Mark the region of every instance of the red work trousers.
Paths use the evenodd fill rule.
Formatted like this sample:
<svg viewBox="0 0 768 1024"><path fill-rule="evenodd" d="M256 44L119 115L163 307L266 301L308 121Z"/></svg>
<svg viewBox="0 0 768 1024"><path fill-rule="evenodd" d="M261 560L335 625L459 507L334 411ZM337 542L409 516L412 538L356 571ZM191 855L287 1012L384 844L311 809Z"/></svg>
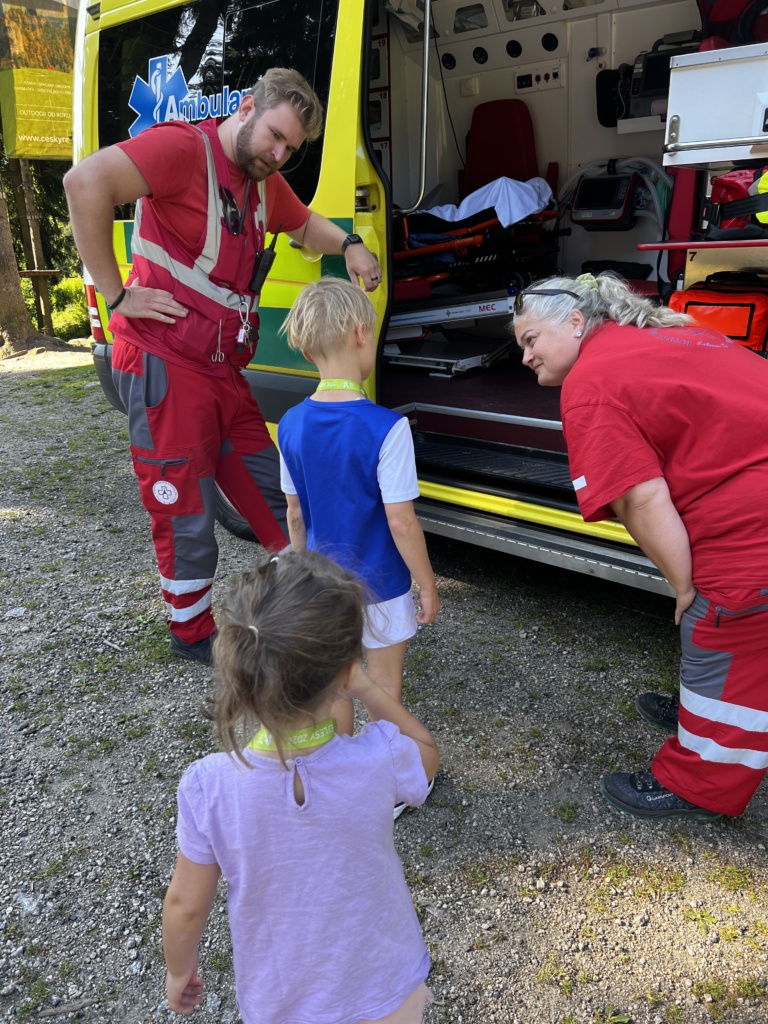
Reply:
<svg viewBox="0 0 768 1024"><path fill-rule="evenodd" d="M151 517L153 539L171 631L188 644L206 638L216 629L211 609L211 590L219 553L214 533L216 484L250 525L264 547L275 551L287 545L286 508L279 481L279 460L259 408L242 373L230 365L226 377L218 377L171 363L116 338L112 353L112 376L128 413L131 450L143 505Z"/></svg>
<svg viewBox="0 0 768 1024"><path fill-rule="evenodd" d="M681 621L682 657L680 679L680 704L678 736L665 742L651 765L654 776L670 791L704 808L728 815L741 815L768 769L768 587L724 590L715 593L699 594Z"/></svg>

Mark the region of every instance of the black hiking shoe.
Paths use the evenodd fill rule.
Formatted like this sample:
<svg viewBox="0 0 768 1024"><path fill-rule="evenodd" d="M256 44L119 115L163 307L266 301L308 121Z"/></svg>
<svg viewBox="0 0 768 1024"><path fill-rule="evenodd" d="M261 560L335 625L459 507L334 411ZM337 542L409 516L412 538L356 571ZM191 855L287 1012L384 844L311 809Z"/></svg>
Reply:
<svg viewBox="0 0 768 1024"><path fill-rule="evenodd" d="M620 773L604 775L600 783L600 793L617 810L637 818L658 820L673 817L683 817L696 820L707 821L718 819L723 815L698 806L676 795L664 787L655 777L650 770L638 773Z"/></svg>
<svg viewBox="0 0 768 1024"><path fill-rule="evenodd" d="M679 696L675 695L648 692L637 696L635 704L636 708L641 718L650 724L670 734L677 735L678 730Z"/></svg>
<svg viewBox="0 0 768 1024"><path fill-rule="evenodd" d="M171 635L170 646L170 651L173 655L210 666L212 662L212 645L216 632L208 637L196 642L186 643L174 634Z"/></svg>

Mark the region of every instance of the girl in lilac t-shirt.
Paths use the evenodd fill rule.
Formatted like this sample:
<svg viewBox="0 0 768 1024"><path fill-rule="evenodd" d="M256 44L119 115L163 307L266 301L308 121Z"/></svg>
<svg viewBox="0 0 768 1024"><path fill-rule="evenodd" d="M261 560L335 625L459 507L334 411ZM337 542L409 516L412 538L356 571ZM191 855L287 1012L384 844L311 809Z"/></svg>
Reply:
<svg viewBox="0 0 768 1024"><path fill-rule="evenodd" d="M227 752L210 755L188 767L178 789L178 859L164 905L163 932L169 1005L179 1013L190 1013L202 1000L203 982L198 972L198 945L214 901L219 875L226 877L238 1008L245 1024L420 1024L430 993L425 984L430 962L393 840L393 804L421 805L440 760L434 738L402 705L374 683L360 667L364 598L358 582L317 552L289 553L274 558L242 577L225 606L213 652L218 684L213 714L218 737ZM334 706L360 699L371 720L357 736L336 735Z"/></svg>

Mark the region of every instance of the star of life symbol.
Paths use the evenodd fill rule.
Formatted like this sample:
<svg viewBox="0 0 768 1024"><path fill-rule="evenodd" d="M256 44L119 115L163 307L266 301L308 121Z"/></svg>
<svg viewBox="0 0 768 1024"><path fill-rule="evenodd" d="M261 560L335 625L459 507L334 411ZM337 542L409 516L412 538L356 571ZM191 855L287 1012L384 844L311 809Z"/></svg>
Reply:
<svg viewBox="0 0 768 1024"><path fill-rule="evenodd" d="M139 77L135 79L128 106L139 115L129 129L130 136L134 137L147 128L162 122L181 119L186 120L182 111L182 103L187 99L189 92L186 80L180 67L176 68L169 77L169 59L167 55L148 60L148 82Z"/></svg>
<svg viewBox="0 0 768 1024"><path fill-rule="evenodd" d="M176 59L171 56L165 55L148 60L148 82L137 75L127 105L139 115L129 128L129 136L134 137L146 129L160 123L177 120L193 122L215 117L225 118L237 112L244 92L225 85L220 91L205 95L200 89L191 92L181 68L177 67L169 74L170 62Z"/></svg>
<svg viewBox="0 0 768 1024"><path fill-rule="evenodd" d="M161 503L165 505L169 505L173 504L177 501L179 496L177 488L172 484L164 480L154 482L152 489L155 498Z"/></svg>

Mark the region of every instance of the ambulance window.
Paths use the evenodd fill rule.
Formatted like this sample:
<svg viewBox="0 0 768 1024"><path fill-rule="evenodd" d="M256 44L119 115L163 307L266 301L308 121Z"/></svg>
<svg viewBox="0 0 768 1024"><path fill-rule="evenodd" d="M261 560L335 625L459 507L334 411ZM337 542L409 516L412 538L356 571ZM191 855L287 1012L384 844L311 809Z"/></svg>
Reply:
<svg viewBox="0 0 768 1024"><path fill-rule="evenodd" d="M339 0L305 0L299 7L289 0L268 0L246 3L241 0L197 0L99 31L98 111L99 148L122 141L160 121L183 119L194 122L210 117L226 117L237 109L241 97L269 67L293 67L303 74L313 86L326 110ZM283 170L302 201L309 202L317 189L322 151L322 140L302 148Z"/></svg>
<svg viewBox="0 0 768 1024"><path fill-rule="evenodd" d="M232 89L247 91L269 67L285 67L297 69L313 86L323 106L327 110L334 42L339 0L304 0L300 5L291 0L267 0L261 4L231 5L224 25L224 82ZM316 190L322 155L322 139L303 147L281 170L298 196L306 203L310 202Z"/></svg>

